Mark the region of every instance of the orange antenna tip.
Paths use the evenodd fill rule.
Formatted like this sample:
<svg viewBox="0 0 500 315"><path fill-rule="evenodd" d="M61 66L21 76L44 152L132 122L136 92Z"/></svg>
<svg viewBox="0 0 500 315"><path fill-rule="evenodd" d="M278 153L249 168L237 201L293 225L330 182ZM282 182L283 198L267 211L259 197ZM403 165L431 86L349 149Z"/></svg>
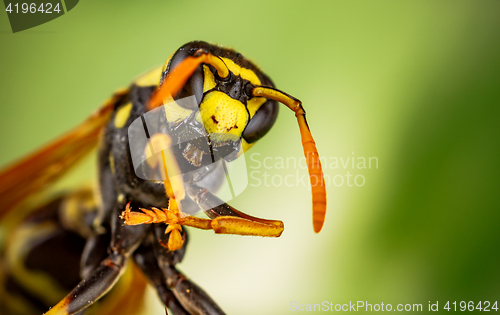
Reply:
<svg viewBox="0 0 500 315"><path fill-rule="evenodd" d="M305 111L302 106L302 103L297 99L279 90L268 87L258 86L253 88L252 93L255 96L264 97L275 100L285 105L295 112L300 130L302 144L307 163L311 186L312 193L313 213L313 228L316 233L320 232L324 223L326 214L326 188L321 164L315 142L313 138L305 117Z"/></svg>

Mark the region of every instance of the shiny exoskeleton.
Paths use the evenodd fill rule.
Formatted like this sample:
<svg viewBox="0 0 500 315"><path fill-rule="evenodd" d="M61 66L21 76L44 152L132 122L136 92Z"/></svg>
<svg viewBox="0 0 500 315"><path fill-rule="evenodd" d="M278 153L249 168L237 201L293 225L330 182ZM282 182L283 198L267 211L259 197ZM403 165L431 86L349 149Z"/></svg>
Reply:
<svg viewBox="0 0 500 315"><path fill-rule="evenodd" d="M87 277L89 285L94 281L98 283L116 275L117 267L113 261L118 261L118 255L108 256L107 251L111 238L111 234L101 229L110 229L109 222L97 226L93 226L99 212L96 206L90 189L84 189L56 198L34 210L20 222L8 239L2 253L3 257L1 269L3 285L0 297L0 314L41 314L60 300L88 274L97 268L100 272L98 277ZM140 246L133 252L134 265L138 267L156 289L161 300L175 314L199 314L201 308L210 314L218 314L223 313L204 291L185 278L174 266L183 259L188 241L187 231L183 230L184 244L181 250L171 251L160 245L157 240L164 238L164 223L150 227ZM143 278L134 270L130 270L108 295L104 296L95 306L97 314L111 314L118 312L133 314L139 312L145 288ZM184 308L174 293L176 291L188 306ZM191 292L187 297L181 292ZM79 300L93 297L83 296Z"/></svg>
<svg viewBox="0 0 500 315"><path fill-rule="evenodd" d="M89 306L96 304L98 314L135 313L141 304L146 281L153 285L159 297L174 315L225 314L206 293L176 268L184 255L187 243L186 226L227 234L279 237L285 228L282 221L256 218L235 209L213 194L227 173L225 163L236 159L269 131L277 118L279 102L291 109L297 119L311 182L314 232L320 232L326 213L326 193L320 159L300 101L275 88L271 80L238 52L201 42L191 42L178 49L163 66L140 77L126 90L117 93L84 122L65 135L6 168L0 172L0 210L2 246L0 250L0 312L15 315L36 314L45 310L47 315L83 314ZM52 183L93 148L98 141L98 188L69 192L44 203L32 197ZM202 209L210 219L192 217L185 209ZM182 174L182 179L169 176ZM162 171L164 176L156 177Z"/></svg>
<svg viewBox="0 0 500 315"><path fill-rule="evenodd" d="M115 97L112 112L99 143L99 193L94 197L77 198L72 194L61 197L38 209L17 226L19 230L27 226L51 224L55 232L36 242L36 232L26 239L28 254L24 256L8 247L15 246L8 242L4 250L4 287L12 298L17 297L19 304L0 299L2 309L9 314L26 314L45 311L57 302L52 299L40 299L34 288L45 285L41 279L32 288L26 279L17 279L15 268L8 262L14 262L55 281L64 290L71 291L49 314L79 314L109 291L123 274L128 263L131 259L155 288L160 298L173 314L225 314L214 301L200 288L176 269L176 264L183 259L187 242L187 231L182 229L183 247L171 252L165 245L169 237L164 224L126 226L120 215L128 204L133 208L168 207L169 203L163 182L140 179L132 165L129 143L128 126L148 111L147 104L152 94L178 63L200 51L205 51L223 59L231 72L222 79L212 65L200 65L174 99L194 95L199 108L177 108L172 110L170 120L165 117L164 126L181 139L184 134L209 132L210 146L204 146L193 141L180 144L173 149L185 158L177 162L183 171L197 170L197 179L206 177L216 185L219 175L210 164L218 157L226 157L242 148L246 150L269 131L277 118L278 106L275 100L254 97L251 92L254 86L274 87L272 81L246 59L234 51L202 42L191 42L180 48L169 60L161 72L155 71L142 77ZM193 202L210 209L204 212L211 218L222 216L240 217L240 213L225 203L210 208L210 204L220 204L216 197L192 183L186 182L187 202ZM229 98L242 104L237 122L227 121L220 117L211 100L222 97ZM122 293L120 300L131 299L130 288ZM69 207L65 199L74 201ZM97 303L106 304L106 297ZM85 199L93 206L85 206ZM5 257L10 254L18 257Z"/></svg>

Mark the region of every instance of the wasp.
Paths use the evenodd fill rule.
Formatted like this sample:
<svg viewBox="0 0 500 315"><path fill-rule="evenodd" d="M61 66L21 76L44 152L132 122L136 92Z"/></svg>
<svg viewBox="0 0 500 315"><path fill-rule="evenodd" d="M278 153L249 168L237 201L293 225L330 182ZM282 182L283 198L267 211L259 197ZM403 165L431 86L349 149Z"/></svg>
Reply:
<svg viewBox="0 0 500 315"><path fill-rule="evenodd" d="M117 92L84 122L63 136L0 172L0 213L7 235L1 249L1 280L0 311L9 314L37 314L58 315L81 314L94 303L98 314L133 313L137 311L147 283L154 287L160 299L173 314L225 314L205 291L184 275L176 266L183 258L189 238L186 226L227 234L279 237L284 229L283 221L255 218L234 208L216 193L222 179L227 178L226 166L234 162L268 132L276 120L280 102L292 110L297 119L312 186L313 212L313 225L315 232L321 231L326 211L326 194L320 160L300 101L276 88L270 78L247 59L233 50L198 41L187 43L170 56L164 66L142 75L128 88ZM45 189L98 144L98 188L86 187L62 194L45 202L33 202L33 196ZM193 216L202 210L209 219Z"/></svg>

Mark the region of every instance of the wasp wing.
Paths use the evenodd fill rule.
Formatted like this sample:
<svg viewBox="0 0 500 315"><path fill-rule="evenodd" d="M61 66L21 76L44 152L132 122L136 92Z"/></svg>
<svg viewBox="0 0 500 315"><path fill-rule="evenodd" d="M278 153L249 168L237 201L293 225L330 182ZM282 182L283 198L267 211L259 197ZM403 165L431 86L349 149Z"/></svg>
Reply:
<svg viewBox="0 0 500 315"><path fill-rule="evenodd" d="M96 146L99 138L100 132L107 123L117 101L128 92L124 90L118 92L81 124L66 134L31 154L14 163L0 171L0 219L10 211L24 201L31 195L39 191L60 177L76 163Z"/></svg>

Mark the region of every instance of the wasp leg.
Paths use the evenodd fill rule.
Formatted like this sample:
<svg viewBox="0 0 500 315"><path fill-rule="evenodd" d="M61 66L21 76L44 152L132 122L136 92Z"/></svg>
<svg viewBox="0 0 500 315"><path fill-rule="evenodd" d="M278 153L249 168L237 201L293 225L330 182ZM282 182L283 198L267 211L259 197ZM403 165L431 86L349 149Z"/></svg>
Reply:
<svg viewBox="0 0 500 315"><path fill-rule="evenodd" d="M106 233L107 234L98 234L93 236L87 240L81 257L80 264L80 273L81 279L85 279L90 276L91 272L97 268L100 264L107 256L107 249L110 243L110 235Z"/></svg>
<svg viewBox="0 0 500 315"><path fill-rule="evenodd" d="M182 248L182 240L180 232L182 229L181 225L207 230L211 229L218 234L226 234L245 235L269 237L279 237L283 231L284 227L282 221L268 220L253 217L240 212L226 204L212 208L208 213L212 215L220 209L222 213L227 209L239 215L235 216L223 215L211 220L190 216L183 217L179 211L173 211L169 209L161 209L154 208L151 210L141 208L141 212L131 212L128 206L121 216L127 225L136 225L156 223L167 223L168 227L165 232L171 237L163 244L172 251Z"/></svg>
<svg viewBox="0 0 500 315"><path fill-rule="evenodd" d="M170 251L158 241L154 243L155 255L157 259L157 263L163 274L166 279L166 283L168 287L173 293L177 300L190 315L225 315L223 311L212 299L205 291L193 282L186 278L181 272L176 269L175 265L182 260L184 254L186 241L181 249L176 251ZM161 240L165 228L159 228L155 229L157 239ZM182 232L186 233L184 228Z"/></svg>
<svg viewBox="0 0 500 315"><path fill-rule="evenodd" d="M228 216L241 217L239 213L233 208L226 204L216 196L210 193L207 189L200 187L193 183L187 182L186 181L185 186L187 195L196 203L203 209L210 209L205 211L205 212L209 218L214 219L220 216Z"/></svg>
<svg viewBox="0 0 500 315"><path fill-rule="evenodd" d="M60 224L66 229L79 234L87 240L80 258L80 279L84 279L88 277L93 270L108 256L107 250L111 240L111 234L105 232L109 227L109 221L105 227L100 224L95 224L99 219L99 212L98 207L95 203L93 196L93 192L90 187L86 187L71 194L66 197L61 204L59 211L59 218Z"/></svg>
<svg viewBox="0 0 500 315"><path fill-rule="evenodd" d="M123 271L126 260L125 256L118 254L114 254L105 259L87 278L83 280L62 300L59 303L46 313L47 315L64 314L75 314L89 306L107 292L116 282Z"/></svg>
<svg viewBox="0 0 500 315"><path fill-rule="evenodd" d="M140 244L144 238L148 228L146 225L142 226L124 226L122 221L117 215L112 217L111 225L112 235L109 250L110 254L103 261L62 300L55 306L46 313L46 315L66 315L75 314L91 305L111 289L123 273L127 261L129 257Z"/></svg>
<svg viewBox="0 0 500 315"><path fill-rule="evenodd" d="M150 233L147 240L141 244L141 246L134 252L133 257L135 262L143 272L154 287L163 304L170 309L173 315L190 315L179 302L173 293L168 287L165 277L158 265L157 258L155 254L153 243L155 240L153 233ZM172 258L176 261L180 261L184 254L187 241L187 234L186 237L186 241L181 249L174 251L170 251ZM162 231L163 232L165 228L164 226L158 225Z"/></svg>
<svg viewBox="0 0 500 315"><path fill-rule="evenodd" d="M191 315L222 315L226 314L201 288L187 278L172 265L166 264L160 266L167 279L167 283L169 287L174 293L174 294L177 299Z"/></svg>
<svg viewBox="0 0 500 315"><path fill-rule="evenodd" d="M192 183L186 183L186 191L189 196L193 200L203 209L209 209L204 212L212 219L211 226L214 231L219 234L228 234L247 235L271 237L279 237L282 233L284 229L284 225L282 221L276 220L268 220L254 217L241 212L230 206L206 189L198 186Z"/></svg>

